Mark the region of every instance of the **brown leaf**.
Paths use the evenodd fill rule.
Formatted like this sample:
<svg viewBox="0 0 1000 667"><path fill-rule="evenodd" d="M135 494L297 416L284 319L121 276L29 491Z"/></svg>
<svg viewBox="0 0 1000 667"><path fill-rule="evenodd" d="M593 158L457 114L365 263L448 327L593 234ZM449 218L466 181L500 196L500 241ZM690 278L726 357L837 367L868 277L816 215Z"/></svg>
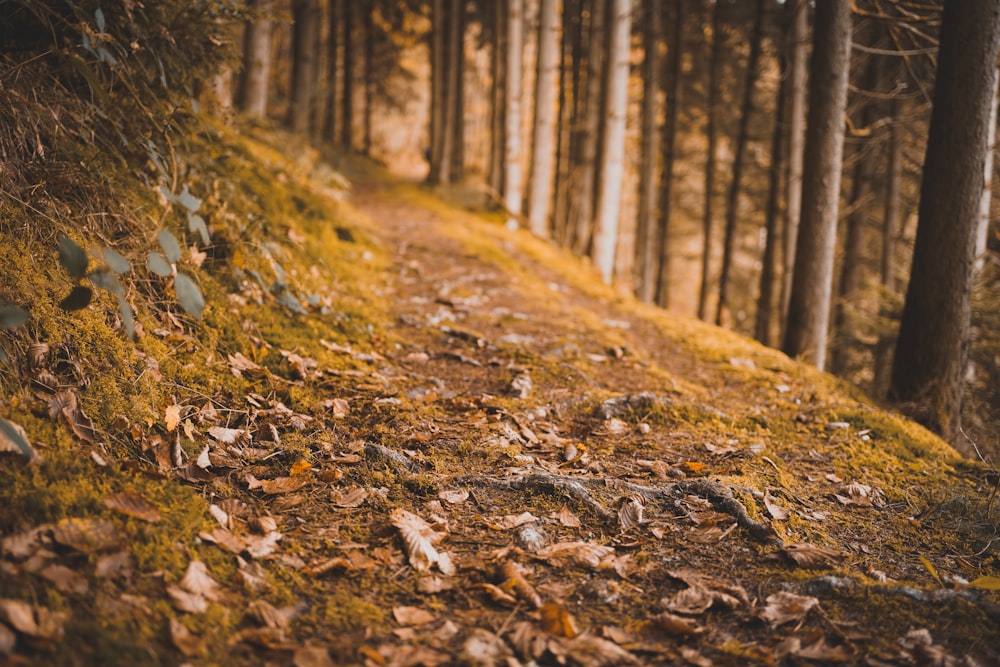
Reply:
<svg viewBox="0 0 1000 667"><path fill-rule="evenodd" d="M0 621L5 623L18 632L27 636L40 639L60 639L63 634L63 626L68 618L68 614L64 612L54 612L45 607L29 604L20 600L8 599L0 599Z"/></svg>
<svg viewBox="0 0 1000 667"><path fill-rule="evenodd" d="M52 529L52 538L57 543L83 553L95 553L114 550L124 544L124 539L115 525L109 521L97 519L68 518L59 521Z"/></svg>
<svg viewBox="0 0 1000 667"><path fill-rule="evenodd" d="M539 609L540 623L541 629L550 634L571 639L579 635L579 631L573 618L567 610L560 604L554 602L545 604Z"/></svg>
<svg viewBox="0 0 1000 667"><path fill-rule="evenodd" d="M541 550L535 555L540 559L545 560L553 565L560 566L575 564L597 569L603 560L614 553L614 548L591 542L565 542L555 544Z"/></svg>
<svg viewBox="0 0 1000 667"><path fill-rule="evenodd" d="M771 517L777 520L782 521L787 520L790 515L789 511L785 508L777 504L769 492L765 492L763 499L764 504Z"/></svg>
<svg viewBox="0 0 1000 667"><path fill-rule="evenodd" d="M339 492L334 490L331 498L334 505L343 508L355 508L360 506L367 500L369 493L366 489L360 486L356 486Z"/></svg>
<svg viewBox="0 0 1000 667"><path fill-rule="evenodd" d="M56 564L50 564L39 572L41 576L51 582L61 591L67 593L85 594L89 589L89 584L86 578L74 570L65 566Z"/></svg>
<svg viewBox="0 0 1000 667"><path fill-rule="evenodd" d="M772 628L791 622L797 622L803 620L810 610L819 606L819 601L815 597L799 595L785 591L768 596L766 600L766 607L758 613L760 618L770 624Z"/></svg>
<svg viewBox="0 0 1000 667"><path fill-rule="evenodd" d="M862 484L858 482L852 482L841 487L835 496L840 503L846 505L852 505L866 507L883 507L885 504L885 498L884 493L881 489Z"/></svg>
<svg viewBox="0 0 1000 667"><path fill-rule="evenodd" d="M234 355L228 355L228 359L231 371L236 377L242 378L244 372L251 374L263 374L267 371L254 362L247 358L242 353L238 353Z"/></svg>
<svg viewBox="0 0 1000 667"><path fill-rule="evenodd" d="M180 583L181 587L194 594L200 595L211 601L218 601L220 596L218 583L210 576L204 563L198 560L191 560L185 574Z"/></svg>
<svg viewBox="0 0 1000 667"><path fill-rule="evenodd" d="M0 539L0 552L6 558L18 561L27 559L33 555L46 544L50 544L49 533L50 525L43 525Z"/></svg>
<svg viewBox="0 0 1000 667"><path fill-rule="evenodd" d="M480 589L486 592L493 601L508 606L513 607L518 605L518 601L515 596L495 585L487 583L472 584L472 588L476 589Z"/></svg>
<svg viewBox="0 0 1000 667"><path fill-rule="evenodd" d="M788 545L782 549L782 553L804 569L826 569L835 567L845 560L849 554L842 551L802 543Z"/></svg>
<svg viewBox="0 0 1000 667"><path fill-rule="evenodd" d="M493 530L508 530L529 523L537 522L538 518L533 515L529 512L524 512L518 515L507 515L495 522L486 524Z"/></svg>
<svg viewBox="0 0 1000 667"><path fill-rule="evenodd" d="M0 658L8 656L12 653L16 645L17 637L13 630L9 629L7 625L0 624Z"/></svg>
<svg viewBox="0 0 1000 667"><path fill-rule="evenodd" d="M260 480L260 484L263 491L269 495L278 495L291 493L297 491L305 486L310 480L310 476L301 475L296 477L280 477L270 480Z"/></svg>
<svg viewBox="0 0 1000 667"><path fill-rule="evenodd" d="M667 612L663 612L656 615L651 618L654 626L670 635L677 636L689 636L703 632L704 629L698 626L692 619L686 618Z"/></svg>
<svg viewBox="0 0 1000 667"><path fill-rule="evenodd" d="M179 611L187 613L205 613L208 609L208 602L206 598L202 596L188 591L176 586L168 586L166 590L175 608Z"/></svg>
<svg viewBox="0 0 1000 667"><path fill-rule="evenodd" d="M246 588L251 592L258 594L268 592L273 588L267 579L267 574L263 565L256 561L250 562L246 562L242 558L238 558L239 566L239 574Z"/></svg>
<svg viewBox="0 0 1000 667"><path fill-rule="evenodd" d="M542 605L542 600L537 592L524 576L525 572L522 567L514 561L506 561L500 568L501 576L504 580L501 586L502 589L516 593L519 598L529 603L535 608L540 608Z"/></svg>
<svg viewBox="0 0 1000 667"><path fill-rule="evenodd" d="M443 490L439 492L438 497L442 500L450 504L460 504L465 502L469 498L470 492L466 489L453 489L451 490Z"/></svg>
<svg viewBox="0 0 1000 667"><path fill-rule="evenodd" d="M580 518L572 512L568 507L564 506L553 516L560 522L560 524L566 527L577 528L581 526Z"/></svg>
<svg viewBox="0 0 1000 667"><path fill-rule="evenodd" d="M219 426L214 426L208 429L208 434L213 438L222 444L230 445L245 446L250 444L251 440L250 432L245 429L239 429L227 428Z"/></svg>
<svg viewBox="0 0 1000 667"><path fill-rule="evenodd" d="M390 514L390 521L400 531L406 550L410 564L418 571L427 571L435 564L443 574L450 575L455 573L455 567L447 553L438 552L434 546L444 538L444 534L436 532L432 526L418 516L398 507Z"/></svg>
<svg viewBox="0 0 1000 667"><path fill-rule="evenodd" d="M160 521L160 513L159 509L143 497L132 491L124 491L105 499L103 503L105 507L119 513L152 523Z"/></svg>
<svg viewBox="0 0 1000 667"><path fill-rule="evenodd" d="M180 411L182 406L174 404L175 405L168 406L165 410L165 422L168 433L169 432L173 431L179 424L181 420Z"/></svg>
<svg viewBox="0 0 1000 667"><path fill-rule="evenodd" d="M398 606L393 608L392 612L394 618L399 625L406 627L425 625L434 621L436 617L434 614L422 608L409 606Z"/></svg>
<svg viewBox="0 0 1000 667"><path fill-rule="evenodd" d="M127 551L120 551L102 555L98 558L95 569L95 575L100 578L115 578L128 579L133 574L133 563L131 553Z"/></svg>
<svg viewBox="0 0 1000 667"><path fill-rule="evenodd" d="M644 506L642 497L638 495L631 495L622 499L618 512L619 530L624 532L639 524L643 521Z"/></svg>
<svg viewBox="0 0 1000 667"><path fill-rule="evenodd" d="M305 646L295 650L293 657L293 663L294 667L336 667L337 663L330 657L330 652L326 647L318 646Z"/></svg>

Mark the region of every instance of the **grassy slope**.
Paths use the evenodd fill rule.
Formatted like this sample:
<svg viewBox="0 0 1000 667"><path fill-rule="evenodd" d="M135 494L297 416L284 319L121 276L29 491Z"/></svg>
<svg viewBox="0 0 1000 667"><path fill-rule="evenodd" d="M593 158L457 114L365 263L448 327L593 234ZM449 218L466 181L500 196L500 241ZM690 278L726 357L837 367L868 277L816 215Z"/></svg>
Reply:
<svg viewBox="0 0 1000 667"><path fill-rule="evenodd" d="M419 645L427 660L459 653L477 627L510 638L511 623L538 632L529 594L495 571L507 558L520 564L543 600L555 602L593 634L612 638L648 662L669 662L688 649L722 663L777 659L781 639L824 640L850 654L901 659L900 638L922 626L949 651L990 654L998 629L993 592L974 603L947 593L938 601L914 603L900 586L937 590L935 576L968 579L997 573L995 481L924 430L868 403L844 384L733 334L635 303L600 284L589 269L554 248L388 178L369 164L344 165L358 188L348 204L332 200L338 186L315 153L280 135L238 136L210 126L192 144L183 181L201 198L214 237L200 268L189 250L178 267L196 276L209 304L200 322L180 313L169 282L148 274L143 265L161 221L181 237L185 226L134 173L116 174L121 208L136 230L115 246L133 262L127 290L142 329L134 344L123 336L110 298L68 315L53 306L70 287L56 260L54 237L31 230L31 211L3 204L0 293L32 311L30 325L0 338L7 360L0 368L0 415L22 425L44 460L27 466L16 455L0 455L4 484L0 485L0 598L22 600L66 616L64 634L20 632L12 661L45 664L175 664L186 657L203 664L288 663L309 644L323 647L337 664L379 662ZM658 602L684 587L668 574L685 566L744 586L749 598L740 608L694 615L700 634L677 640L654 620ZM397 507L446 522L459 572L437 593L425 593L388 518ZM589 540L618 549L619 568L542 563L527 548L497 557L514 535L498 528L503 516L532 511L552 542ZM663 494L645 499L647 523L620 531L613 515L627 493L610 484L589 486L587 499L540 487L511 491L497 483L543 471L560 478L631 483ZM766 598L788 586L805 593L817 575L851 576L855 584L820 595L825 615L773 630L756 618ZM50 345L46 365L64 388L74 388L98 435L91 443L73 436L64 419L49 419L50 395L40 390L26 356L33 341ZM203 538L218 525L208 505L223 508L237 537L268 536L272 517L282 538L273 554L242 559ZM202 561L220 586L204 613L182 613L168 595L193 560ZM699 479L733 491L752 521L771 526L775 541L754 540L742 527L727 533L734 517L682 484ZM109 520L123 538L88 550L70 546L57 522L72 518ZM814 544L843 553L841 561L817 572L793 567L775 542ZM148 523L107 509L106 499L128 489L159 508L160 521ZM665 400L603 421L592 412L603 400L650 390ZM887 504L876 508L840 504L834 495L852 480L882 490ZM109 241L93 224L79 230L68 222L56 226L88 247ZM420 606L434 621L402 629L393 610ZM253 439L226 446L210 434L218 426L249 431ZM514 610L489 598L484 583L498 583L521 601ZM509 394L510 382L526 373L534 384L526 399ZM35 548L15 553L14 545L37 526L46 526ZM471 488L473 499L453 504L438 499L439 491ZM169 452L174 441L184 450L185 469L174 469ZM791 515L771 520L762 492ZM259 599L295 618L290 625L275 620ZM117 576L106 573L111 554L127 554ZM579 529L554 518L563 507L579 517ZM309 312L289 309L279 281ZM569 641L543 656L585 650ZM235 374L236 354L259 365ZM208 445L211 467L191 466Z"/></svg>

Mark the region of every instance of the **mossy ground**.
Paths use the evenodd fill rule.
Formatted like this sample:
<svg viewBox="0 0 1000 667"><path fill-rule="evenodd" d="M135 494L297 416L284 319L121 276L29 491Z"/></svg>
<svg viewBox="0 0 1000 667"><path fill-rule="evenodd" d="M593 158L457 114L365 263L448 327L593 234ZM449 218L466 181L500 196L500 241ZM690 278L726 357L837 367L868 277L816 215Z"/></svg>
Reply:
<svg viewBox="0 0 1000 667"><path fill-rule="evenodd" d="M520 562L541 599L560 604L589 635L613 640L644 662L779 663L789 637L851 647L848 660L905 660L901 639L922 627L950 654L997 658L999 594L971 589L960 596L961 582L999 573L997 472L965 461L925 430L866 401L843 383L731 333L637 303L600 283L592 269L545 243L462 208L356 158L326 156L353 184L346 194L316 151L286 136L248 127L241 135L207 123L187 148L183 181L203 202L213 241L207 248L185 233L181 216L156 200L142 177L118 174L121 209L135 224L118 246L135 267L125 282L142 331L134 342L124 337L112 300L102 298L82 312L64 314L55 305L70 285L56 261L54 235L24 234L29 214L7 201L1 231L2 296L31 310L30 325L2 336L0 415L23 426L44 460L28 465L13 454L1 455L0 536L7 538L68 518L109 519L124 536L133 567L128 577L99 576L100 554L57 547L33 560L0 553L0 596L68 613L61 639L19 636L12 664L291 664L317 646L336 664L411 664L477 660L467 641L478 628L503 638L513 652L512 628L524 621L551 630L521 591L513 608L491 598L483 584L505 584L493 572L506 558ZM746 589L746 603L691 616L701 631L685 637L669 635L653 617L683 585L670 574L686 567ZM449 533L439 548L454 555L459 572L431 585L410 566L390 514L400 507L432 520ZM26 351L33 342L44 342L95 428L94 442L82 441L48 415L48 397L33 384ZM161 223L187 240L180 268L195 276L207 299L205 315L197 321L179 310L169 281L147 274L142 262ZM548 544L586 540L616 548L617 567L544 562L527 546L496 556L516 541L503 517L531 511ZM772 629L758 617L769 596L786 589L802 593L828 573L855 583L816 594L823 611ZM168 596L192 560L202 561L223 592L202 613L183 613ZM204 538L219 526L209 507L225 508L233 535L267 536L266 518L282 536L271 553L237 556ZM730 491L752 521L769 525L776 540L760 542L709 499L683 491L683 483L703 479ZM160 521L149 523L108 510L105 499L129 489L160 509ZM831 548L843 556L817 571L794 566L776 542ZM628 491L623 484L664 492L645 501L645 522L623 529L613 519ZM540 485L505 488L503 482L540 474L586 483L586 497ZM66 565L85 579L86 590L64 590L40 573L46 564ZM594 413L606 400L644 392L658 396L603 419ZM837 500L851 481L878 490L885 498L869 506ZM227 445L211 432L216 427L247 430L252 444ZM569 638L555 635L574 664L589 664ZM415 606L430 614L415 625L395 614ZM75 232L85 247L106 242L90 228ZM287 613L282 623L260 611L260 599ZM440 494L458 489L471 491L464 502ZM174 441L184 453L181 467L168 453ZM900 593L906 587L928 597L920 603ZM185 644L171 618L194 636ZM789 513L776 519L764 499Z"/></svg>

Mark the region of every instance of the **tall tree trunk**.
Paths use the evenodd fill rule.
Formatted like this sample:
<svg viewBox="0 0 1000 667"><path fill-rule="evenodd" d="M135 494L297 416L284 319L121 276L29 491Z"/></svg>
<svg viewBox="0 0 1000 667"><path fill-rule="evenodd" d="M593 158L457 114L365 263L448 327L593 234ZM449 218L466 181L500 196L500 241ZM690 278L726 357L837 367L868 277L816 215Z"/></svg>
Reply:
<svg viewBox="0 0 1000 667"><path fill-rule="evenodd" d="M880 312L880 318L884 323L893 316L885 301L896 292L895 266L896 240L902 222L902 199L901 195L903 170L903 150L904 146L901 136L900 103L898 99L893 99L890 104L889 150L886 189L882 227L882 241L880 269L880 281L882 289ZM874 395L880 398L886 398L891 375L892 359L896 337L893 332L884 329L879 331L879 338L875 349L873 389Z"/></svg>
<svg viewBox="0 0 1000 667"><path fill-rule="evenodd" d="M707 315L707 305L710 276L710 265L713 236L714 201L717 133L716 126L718 110L718 72L720 64L723 41L721 15L723 3L715 2L713 9L713 44L709 72L706 133L708 142L705 169L703 223L703 243L701 278L698 305L698 318L704 320Z"/></svg>
<svg viewBox="0 0 1000 667"><path fill-rule="evenodd" d="M346 0L343 4L343 72L341 124L341 144L346 151L352 149L353 129L353 94L354 72L354 52L353 37L354 15L354 0Z"/></svg>
<svg viewBox="0 0 1000 667"><path fill-rule="evenodd" d="M983 268L989 233L991 206L994 175L994 159L996 148L996 137L998 113L998 90L996 84L992 100L990 120L988 130L988 147L984 169L984 187L981 201L976 240L975 269L976 274ZM1000 76L998 76L997 82L1000 83Z"/></svg>
<svg viewBox="0 0 1000 667"><path fill-rule="evenodd" d="M982 196L991 106L997 73L996 62L1000 37L1000 0L983 0L974 3L946 0L943 8L937 73L920 197L919 218L909 285L907 290L892 373L890 397L902 404L912 416L951 441L959 434L963 380L967 363L972 284L979 205Z"/></svg>
<svg viewBox="0 0 1000 667"><path fill-rule="evenodd" d="M787 0L785 4L786 20L790 21L792 27L790 41L789 96L790 100L789 117L788 162L786 189L786 206L784 224L784 242L782 288L780 300L782 331L786 330L787 316L794 272L795 256L801 214L806 118L808 36L809 3L805 0Z"/></svg>
<svg viewBox="0 0 1000 667"><path fill-rule="evenodd" d="M643 45L644 57L642 73L643 81L643 99L641 113L641 150L639 172L638 207L634 252L635 272L635 294L642 301L651 303L655 294L656 257L658 229L655 224L657 187L657 156L659 137L657 122L657 95L660 83L660 65L657 47L662 31L660 23L661 14L657 6L657 0L643 0Z"/></svg>
<svg viewBox="0 0 1000 667"><path fill-rule="evenodd" d="M683 46L684 24L686 17L685 0L675 0L673 41L668 46L668 62L665 71L664 89L667 96L664 126L662 132L662 162L659 189L659 215L658 220L659 234L655 302L665 309L669 306L670 286L670 226L672 207L673 170L677 132L677 120L681 102L682 85L681 72ZM663 11L667 12L667 3L662 3Z"/></svg>
<svg viewBox="0 0 1000 667"><path fill-rule="evenodd" d="M339 33L343 0L329 0L327 12L328 26L327 50L328 76L326 107L322 136L324 140L332 143L336 140L336 136L338 108L337 102L338 98L339 52Z"/></svg>
<svg viewBox="0 0 1000 667"><path fill-rule="evenodd" d="M748 138L750 117L753 106L753 95L758 75L761 48L764 5L764 0L757 0L750 40L750 47L736 142L732 177L727 194L726 218L723 242L723 255L720 270L718 300L715 319L717 326L722 324L724 311L728 305L728 284L736 233L739 196L744 166L744 159Z"/></svg>
<svg viewBox="0 0 1000 667"><path fill-rule="evenodd" d="M316 30L318 26L318 12L319 8L317 0L294 0L292 4L293 14L293 60L290 104L287 119L288 126L293 132L305 133L309 130L314 88L316 59L315 54Z"/></svg>
<svg viewBox="0 0 1000 667"><path fill-rule="evenodd" d="M817 4L810 73L808 122L803 180L803 200L800 232L798 236L788 319L783 348L789 356L802 356L822 370L825 365L841 177L844 131L844 112L846 107L851 43L850 0L830 0Z"/></svg>
<svg viewBox="0 0 1000 667"><path fill-rule="evenodd" d="M250 4L256 15L254 19L247 24L245 36L244 73L240 107L249 117L260 119L266 117L271 63L271 39L273 22L270 16L272 0L255 0Z"/></svg>
<svg viewBox="0 0 1000 667"><path fill-rule="evenodd" d="M554 237L557 243L564 246L569 242L569 203L572 172L574 139L576 135L575 128L578 118L577 112L579 91L579 70L581 31L580 0L564 0L562 18L562 40L558 104L559 114L557 123L558 139L556 161L557 165L553 214Z"/></svg>
<svg viewBox="0 0 1000 667"><path fill-rule="evenodd" d="M452 6L449 13L450 21L448 37L448 53L449 71L448 96L450 108L448 114L448 130L451 135L447 156L449 161L448 182L455 182L463 179L464 165L464 88L463 84L465 55L464 47L465 19L465 0L452 0Z"/></svg>
<svg viewBox="0 0 1000 667"><path fill-rule="evenodd" d="M506 144L504 133L505 128L506 86L506 37L507 15L506 0L495 0L494 30L491 57L493 78L491 84L490 124L491 132L489 171L489 187L495 193L502 193L504 189L504 156Z"/></svg>
<svg viewBox="0 0 1000 667"><path fill-rule="evenodd" d="M431 98L430 121L429 171L426 181L431 185L438 185L444 182L442 171L444 157L447 105L447 89L446 40L448 16L446 11L448 0L434 0L431 11L432 30L431 35Z"/></svg>
<svg viewBox="0 0 1000 667"><path fill-rule="evenodd" d="M556 97L559 91L558 77L560 44L559 7L555 0L540 3L538 31L538 48L532 159L529 201L529 224L532 232L539 237L547 238L550 233L550 215L552 201L556 123Z"/></svg>
<svg viewBox="0 0 1000 667"><path fill-rule="evenodd" d="M593 260L605 283L610 284L614 273L625 162L625 141L627 114L631 20L631 0L612 0L611 6L612 16L609 47L610 58L607 73L607 113L604 125L601 176L598 190L592 256Z"/></svg>
<svg viewBox="0 0 1000 667"><path fill-rule="evenodd" d="M367 156L371 154L372 140L372 121L375 80L374 67L374 8L372 0L365 0L362 22L364 33L364 103L363 128L363 154Z"/></svg>
<svg viewBox="0 0 1000 667"><path fill-rule="evenodd" d="M784 52L779 52L779 68L781 77L775 107L775 118L771 144L768 195L765 209L766 221L766 234L756 309L754 336L761 344L772 346L772 332L774 328L774 305L778 258L780 202L780 192L782 181L782 173L786 162L783 158L788 93L790 86L788 74L789 60Z"/></svg>
<svg viewBox="0 0 1000 667"><path fill-rule="evenodd" d="M523 19L524 13L523 0L507 0L508 11L507 16L506 103L505 107L504 204L508 214L507 227L514 228L518 227L518 219L522 213L521 114L523 29Z"/></svg>
<svg viewBox="0 0 1000 667"><path fill-rule="evenodd" d="M602 121L601 106L602 82L604 73L605 17L608 0L592 0L587 53L587 87L580 159L578 167L574 201L575 219L572 249L578 254L586 254L591 244L594 207L594 189L599 147L598 143Z"/></svg>

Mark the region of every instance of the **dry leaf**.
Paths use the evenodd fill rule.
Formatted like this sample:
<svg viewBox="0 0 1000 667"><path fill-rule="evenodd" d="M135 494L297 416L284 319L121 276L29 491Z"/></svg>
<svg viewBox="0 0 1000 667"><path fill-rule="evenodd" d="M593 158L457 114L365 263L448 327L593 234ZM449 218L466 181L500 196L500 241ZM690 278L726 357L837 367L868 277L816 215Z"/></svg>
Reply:
<svg viewBox="0 0 1000 667"><path fill-rule="evenodd" d="M614 553L614 548L591 542L566 542L554 544L541 550L535 555L539 558L557 566L564 566L570 564L575 564L593 568L598 568L603 560Z"/></svg>
<svg viewBox="0 0 1000 667"><path fill-rule="evenodd" d="M782 553L788 557L801 567L808 569L826 569L836 567L849 555L842 551L815 546L803 543L788 545L782 549Z"/></svg>
<svg viewBox="0 0 1000 667"><path fill-rule="evenodd" d="M160 513L159 509L139 494L131 491L124 491L107 498L103 502L104 506L113 511L145 521L154 523L160 520Z"/></svg>
<svg viewBox="0 0 1000 667"><path fill-rule="evenodd" d="M881 489L856 482L852 482L840 488L839 493L834 495L840 503L846 505L853 505L867 507L883 507L886 503L884 494Z"/></svg>
<svg viewBox="0 0 1000 667"><path fill-rule="evenodd" d="M550 634L571 639L579 635L579 631L573 618L570 614L561 604L555 603L547 603L539 608L540 624L541 629Z"/></svg>
<svg viewBox="0 0 1000 667"><path fill-rule="evenodd" d="M180 412L181 406L175 404L167 407L165 410L165 419L167 431L171 432L177 427L181 420Z"/></svg>
<svg viewBox="0 0 1000 667"><path fill-rule="evenodd" d="M495 634L480 628L476 628L462 645L461 664L492 666L508 665L517 664L512 651L505 641Z"/></svg>
<svg viewBox="0 0 1000 667"><path fill-rule="evenodd" d="M68 593L85 594L89 589L89 584L86 578L74 570L65 566L56 564L50 564L39 572L41 576L54 584L62 592Z"/></svg>
<svg viewBox="0 0 1000 667"><path fill-rule="evenodd" d="M643 522L644 503L641 496L633 494L623 499L618 511L619 528L622 533Z"/></svg>
<svg viewBox="0 0 1000 667"><path fill-rule="evenodd" d="M230 445L245 446L250 444L251 438L249 431L244 429L239 429L227 428L219 426L214 426L208 429L208 434L222 444Z"/></svg>
<svg viewBox="0 0 1000 667"><path fill-rule="evenodd" d="M1000 577L985 575L983 575L969 582L968 586L986 590L1000 590Z"/></svg>
<svg viewBox="0 0 1000 667"><path fill-rule="evenodd" d="M117 549L124 543L124 539L114 524L109 521L97 519L68 518L59 521L52 529L52 539L59 544L84 553L95 553Z"/></svg>
<svg viewBox="0 0 1000 667"><path fill-rule="evenodd" d="M777 504L769 492L765 492L763 499L764 504L771 517L777 520L782 521L787 520L790 515L789 511L785 508Z"/></svg>
<svg viewBox="0 0 1000 667"><path fill-rule="evenodd" d="M295 650L293 657L293 663L294 667L336 667L337 663L333 661L327 648L320 646L305 646Z"/></svg>
<svg viewBox="0 0 1000 667"><path fill-rule="evenodd" d="M232 373L237 377L242 378L244 372L252 374L257 373L266 373L265 369L247 358L241 352L234 355L228 355L228 359Z"/></svg>
<svg viewBox="0 0 1000 667"><path fill-rule="evenodd" d="M521 599L529 603L535 608L539 608L543 605L541 598L534 588L526 579L524 569L514 561L507 561L500 567L500 574L504 581L500 587L506 591L513 591Z"/></svg>
<svg viewBox="0 0 1000 667"><path fill-rule="evenodd" d="M703 628L699 627L692 619L686 618L667 612L663 612L652 617L651 620L657 628L673 636L687 636L703 632Z"/></svg>
<svg viewBox="0 0 1000 667"><path fill-rule="evenodd" d="M63 626L68 618L68 614L61 612L54 612L45 607L29 604L20 600L8 599L0 599L0 622L5 623L18 632L27 636L40 639L60 639L63 634Z"/></svg>
<svg viewBox="0 0 1000 667"><path fill-rule="evenodd" d="M421 576L417 581L417 590L422 593L427 594L434 594L454 589L457 583L452 579L446 579L436 575Z"/></svg>
<svg viewBox="0 0 1000 667"><path fill-rule="evenodd" d="M410 606L398 606L393 608L392 612L394 618L399 625L406 627L424 625L433 622L436 618L434 614L424 609Z"/></svg>
<svg viewBox="0 0 1000 667"><path fill-rule="evenodd" d="M453 490L443 490L438 493L438 498L450 504L460 504L465 502L469 498L470 492L466 489L455 489Z"/></svg>
<svg viewBox="0 0 1000 667"><path fill-rule="evenodd" d="M508 530L524 524L536 522L539 519L529 512L525 512L518 515L509 515L502 517L498 522L486 524L493 530Z"/></svg>
<svg viewBox="0 0 1000 667"><path fill-rule="evenodd" d="M581 523L578 516L573 513L568 507L564 506L553 516L560 522L560 524L566 527L576 528L580 527Z"/></svg>
<svg viewBox="0 0 1000 667"><path fill-rule="evenodd" d="M10 655L13 651L17 641L17 637L13 630L9 629L6 625L0 623L0 659Z"/></svg>
<svg viewBox="0 0 1000 667"><path fill-rule="evenodd" d="M335 419L341 419L346 417L350 411L350 405L348 401L342 398L335 398L324 402L323 406L332 409L332 417Z"/></svg>
<svg viewBox="0 0 1000 667"><path fill-rule="evenodd" d="M334 491L331 495L331 499L334 505L343 508L355 508L360 506L366 501L369 496L369 492L363 487L358 486L340 491Z"/></svg>
<svg viewBox="0 0 1000 667"><path fill-rule="evenodd" d="M312 464L307 460L303 459L299 459L290 467L289 475L292 477L300 476L309 472L312 468Z"/></svg>
<svg viewBox="0 0 1000 667"><path fill-rule="evenodd" d="M304 487L310 480L308 476L300 476L296 477L279 477L272 480L260 480L260 485L265 494L272 495L278 495L292 493Z"/></svg>
<svg viewBox="0 0 1000 667"><path fill-rule="evenodd" d="M102 555L98 558L95 569L96 576L103 578L115 578L128 579L133 574L133 563L131 553L127 551L120 551Z"/></svg>
<svg viewBox="0 0 1000 667"><path fill-rule="evenodd" d="M192 593L176 586L168 586L166 590L175 608L179 611L187 613L205 613L208 609L208 601L203 596Z"/></svg>
<svg viewBox="0 0 1000 667"><path fill-rule="evenodd" d="M558 663L595 667L607 665L639 665L643 663L627 650L608 640L587 634L583 634L571 639L563 640L558 643L550 643L548 647L550 652L561 658Z"/></svg>
<svg viewBox="0 0 1000 667"><path fill-rule="evenodd" d="M493 601L508 606L513 607L519 604L517 598L510 593L495 585L487 583L472 584L472 588L484 590Z"/></svg>
<svg viewBox="0 0 1000 667"><path fill-rule="evenodd" d="M190 592L202 596L211 601L218 601L220 595L218 583L210 576L204 563L198 560L191 560L185 574L180 583L181 587Z"/></svg>
<svg viewBox="0 0 1000 667"><path fill-rule="evenodd" d="M769 596L766 600L766 607L759 612L759 617L768 623L772 629L789 622L798 622L804 619L810 610L819 605L818 599L814 597L798 595L787 591L783 591Z"/></svg>
<svg viewBox="0 0 1000 667"><path fill-rule="evenodd" d="M444 534L436 532L431 525L418 516L398 507L390 514L390 521L401 533L410 564L418 571L427 571L435 564L443 574L450 575L455 573L455 567L449 555L436 550L435 545L444 538Z"/></svg>
<svg viewBox="0 0 1000 667"><path fill-rule="evenodd" d="M204 641L193 635L179 620L170 617L170 631L171 639L175 647L186 657L193 657L201 653L204 647Z"/></svg>

